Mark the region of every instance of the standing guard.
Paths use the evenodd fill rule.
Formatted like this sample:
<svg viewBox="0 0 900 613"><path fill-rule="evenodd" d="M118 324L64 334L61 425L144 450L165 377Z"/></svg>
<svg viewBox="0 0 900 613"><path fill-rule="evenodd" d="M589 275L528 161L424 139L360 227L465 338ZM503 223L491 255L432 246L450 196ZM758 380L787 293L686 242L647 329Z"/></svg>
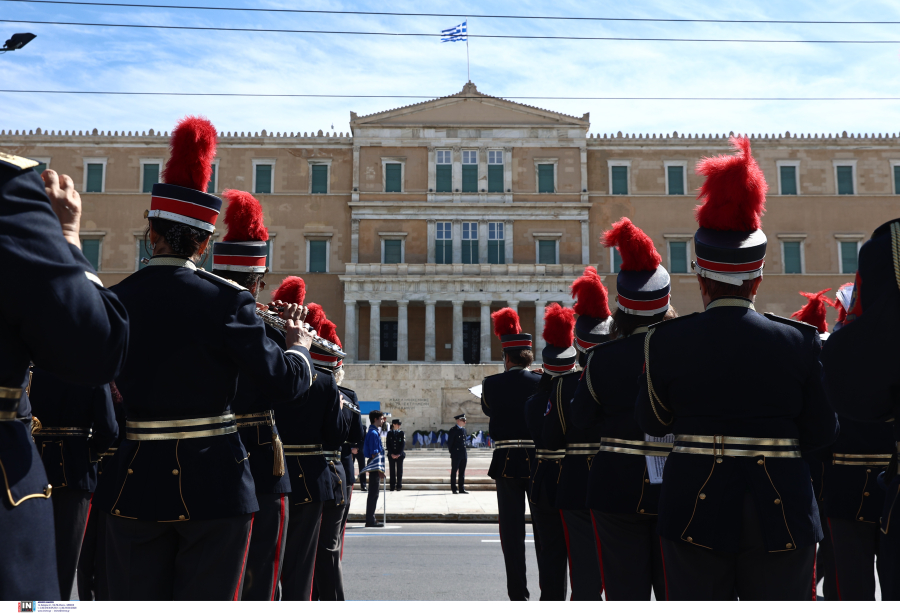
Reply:
<svg viewBox="0 0 900 613"><path fill-rule="evenodd" d="M495 335L500 338L504 359L504 372L486 377L482 384L481 408L489 420L489 431L494 442L494 449L488 476L495 480L498 503L498 523L507 576L507 589L510 600L528 600L525 552L525 515L527 494L534 455L534 445L527 427L524 410L526 400L537 391L540 376L527 370L534 358L531 335L522 333L518 315L514 309L507 307L492 314Z"/></svg>
<svg viewBox="0 0 900 613"><path fill-rule="evenodd" d="M874 493L869 483L874 479L880 488L884 488L884 505L880 511L867 511L865 503L875 496L863 497L859 517L868 518L862 512L879 514L880 540L878 558L883 600L900 601L900 476L897 465L900 460L900 403L897 398L900 387L900 368L896 348L900 342L900 217L880 226L860 250L853 295L843 327L833 333L823 348L824 384L832 406L841 416L862 421L881 423L883 428L893 426L894 450L887 469L867 465L865 492ZM834 469L844 471L849 481L854 470L848 465L835 465ZM849 441L857 438L862 429L852 425ZM882 445L878 444L878 455L884 454ZM831 513L830 499L825 499Z"/></svg>
<svg viewBox="0 0 900 613"><path fill-rule="evenodd" d="M405 434L400 428L402 422L398 419L391 420L391 429L388 433L386 439L387 452L389 455L390 479L389 488L392 491L402 491L403 463L406 456L405 451Z"/></svg>
<svg viewBox="0 0 900 613"><path fill-rule="evenodd" d="M247 457L231 407L239 375L255 377L269 402L294 399L308 389L313 376L308 349L312 338L303 330L299 305L286 305L283 314L287 351L268 338L252 294L240 285L196 267L209 245L222 200L206 193L215 154L216 130L205 118L186 117L173 130L170 157L163 172L166 183L153 185L148 235L154 254L146 266L112 288L130 313L132 340L128 358L116 382L124 400L127 433L115 456L114 500L108 509L106 553L110 593L112 600L239 600L254 513L259 509Z"/></svg>
<svg viewBox="0 0 900 613"><path fill-rule="evenodd" d="M658 533L662 538L668 600L809 600L815 598L815 544L823 538L808 467L800 453L831 445L838 425L821 389L820 336L814 327L777 316L757 314L753 303L762 279L767 238L760 228L767 187L763 174L752 157L748 138L731 139L739 154L702 160L697 173L708 175L699 195L704 202L695 213L700 226L694 237L695 264L705 312L652 325L644 338L644 367L635 415L643 431L654 436L675 435L673 451L667 457L659 503Z"/></svg>
<svg viewBox="0 0 900 613"><path fill-rule="evenodd" d="M0 297L0 470L4 475L0 521L3 554L0 558L0 601L58 600L60 596L53 523L52 489L31 435L32 414L25 393L30 362L34 361L49 372L72 383L87 386L102 386L116 377L124 361L129 338L128 315L116 296L104 287L81 251L79 233L82 204L71 178L49 169L39 176L35 171L36 161L0 152L0 258L6 271L17 271L14 289L10 284ZM65 347L79 348L76 360Z"/></svg>
<svg viewBox="0 0 900 613"><path fill-rule="evenodd" d="M638 380L643 368L643 344L649 325L675 317L670 301L670 278L651 239L628 219L624 218L602 237L604 246L618 248L622 263L617 279L616 307L610 331L614 340L592 348L571 406L575 428L598 430L600 445L590 467L586 504L591 509L596 535L596 542L607 600L634 601L651 599L651 590L659 601L666 597L662 554L657 529L657 509L663 463L673 444L646 436L634 418L634 407L639 391ZM593 293L600 293L600 279L589 276L590 283L597 286ZM604 286L602 302L606 304L606 290ZM579 295L576 310L584 297Z"/></svg>
<svg viewBox="0 0 900 613"><path fill-rule="evenodd" d="M467 434L466 427L467 419L464 413L454 417L455 425L449 430L447 445L451 458L450 486L452 494L469 494L465 487L465 474L467 463Z"/></svg>

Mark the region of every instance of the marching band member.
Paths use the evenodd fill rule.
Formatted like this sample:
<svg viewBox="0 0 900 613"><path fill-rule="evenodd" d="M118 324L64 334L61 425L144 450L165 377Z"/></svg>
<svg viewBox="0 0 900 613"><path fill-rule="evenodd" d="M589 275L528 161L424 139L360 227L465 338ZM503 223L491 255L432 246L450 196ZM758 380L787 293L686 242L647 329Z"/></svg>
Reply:
<svg viewBox="0 0 900 613"><path fill-rule="evenodd" d="M651 239L627 218L622 218L603 236L603 245L618 248L622 262L617 278L617 307L612 320L611 332L614 340L594 347L589 351L586 367L572 402L573 422L579 428L599 428L600 445L591 465L586 501L591 511L596 532L596 546L607 600L650 600L652 591L660 601L665 596L662 556L657 531L657 504L660 488L658 474L649 472L659 457L666 458L672 443L651 441L634 419L634 405L638 395L638 381L643 365L643 345L648 325L676 317L670 303L670 278ZM601 301L606 304L606 291L603 287ZM599 277L590 281L601 286Z"/></svg>
<svg viewBox="0 0 900 613"><path fill-rule="evenodd" d="M216 145L216 129L204 118L186 117L176 126L171 139L171 155L164 169L165 183L153 185L148 234L154 253L147 266L113 288L131 317L132 342L125 366L115 381L123 397L127 420L125 439L116 452L115 498L108 510L106 549L110 595L113 600L222 600L239 599L254 512L258 509L250 466L230 406L235 394L239 374L255 377L269 401L294 399L308 389L313 376L308 349L312 337L301 327L300 306L290 305L283 312L287 351L268 338L252 294L241 286L196 267L209 245L222 200L206 192Z"/></svg>
<svg viewBox="0 0 900 613"><path fill-rule="evenodd" d="M0 469L5 476L0 513L0 532L3 536L3 554L0 558L0 600L56 600L60 599L50 484L31 435L32 414L24 392L31 361L61 379L83 386L102 386L116 377L123 363L129 338L128 315L117 297L103 286L81 251L79 235L82 204L71 178L49 169L39 176L33 169L39 162L0 152L0 260L7 271L28 271L16 276L16 289L0 294ZM77 360L63 350L65 346L79 348Z"/></svg>
<svg viewBox="0 0 900 613"><path fill-rule="evenodd" d="M738 137L731 140L739 153L700 161L697 172L708 176L699 194L703 202L695 212L700 227L694 236L697 275L706 311L653 325L644 337L644 368L634 414L643 431L654 436L675 435L674 447L666 461L659 503L658 533L662 539L667 597L672 600L813 600L815 545L823 537L808 467L800 453L832 444L838 425L822 391L819 334L815 327L773 315L756 313L753 303L762 279L767 238L760 228L767 186L762 172L751 155L749 139Z"/></svg>
<svg viewBox="0 0 900 613"><path fill-rule="evenodd" d="M879 422L885 427L893 426L894 455L887 469L879 474L880 468L868 466L866 492L875 493L869 484L873 478L884 491L884 504L881 510L861 509L879 516L880 539L878 557L883 600L900 601L900 524L900 475L897 468L900 457L900 403L897 398L900 387L900 368L895 351L900 335L900 218L884 223L861 248L851 303L843 327L833 333L823 348L824 384L832 405L844 422L844 417L867 422ZM850 465L840 465L848 480L853 479L858 483L861 471L853 478ZM851 437L859 443L857 426L851 426ZM861 511L856 517L859 522L868 518ZM867 507L868 497L863 496L862 507ZM878 455L884 454L883 447L878 443ZM831 512L830 499L826 498L827 510ZM834 556L839 555L837 542Z"/></svg>
<svg viewBox="0 0 900 613"><path fill-rule="evenodd" d="M492 313L495 335L500 338L504 359L504 372L486 377L482 384L481 408L490 419L489 430L494 441L494 449L488 475L495 480L497 491L499 529L507 576L507 589L510 600L526 600L530 597L527 585L525 554L525 514L527 494L534 454L534 445L524 419L524 404L536 391L541 376L526 370L533 361L531 334L522 334L518 315L514 309L508 307Z"/></svg>
<svg viewBox="0 0 900 613"><path fill-rule="evenodd" d="M344 538L353 492L353 486L355 482L355 460L356 454L352 453L352 449L361 450L366 431L359 408L359 400L355 391L340 385L344 376L344 372L342 368L337 374L339 389L343 397L344 405L355 407L352 411L350 427L347 438L341 447L341 462L344 468L346 492L347 496L341 526L341 557L342 559Z"/></svg>

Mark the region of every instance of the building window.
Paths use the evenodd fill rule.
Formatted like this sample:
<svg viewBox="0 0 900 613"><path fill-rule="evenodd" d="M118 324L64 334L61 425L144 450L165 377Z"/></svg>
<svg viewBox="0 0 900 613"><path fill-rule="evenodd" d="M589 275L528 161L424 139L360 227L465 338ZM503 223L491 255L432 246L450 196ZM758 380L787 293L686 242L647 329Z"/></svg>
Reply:
<svg viewBox="0 0 900 613"><path fill-rule="evenodd" d="M615 247L611 247L610 252L611 272L615 274L619 273L621 269L622 260L619 251Z"/></svg>
<svg viewBox="0 0 900 613"><path fill-rule="evenodd" d="M462 253L461 260L463 264L479 264L478 233L478 222L462 222Z"/></svg>
<svg viewBox="0 0 900 613"><path fill-rule="evenodd" d="M435 255L435 264L452 264L452 226L451 222L436 222Z"/></svg>
<svg viewBox="0 0 900 613"><path fill-rule="evenodd" d="M628 195L628 166L613 166L611 169L611 195Z"/></svg>
<svg viewBox="0 0 900 613"><path fill-rule="evenodd" d="M688 241L669 241L669 272L673 274L685 274L689 272L688 255Z"/></svg>
<svg viewBox="0 0 900 613"><path fill-rule="evenodd" d="M782 241L784 274L803 274L802 249L802 241Z"/></svg>
<svg viewBox="0 0 900 613"><path fill-rule="evenodd" d="M260 194L269 194L273 193L274 160L254 160L253 193Z"/></svg>
<svg viewBox="0 0 900 613"><path fill-rule="evenodd" d="M666 190L668 195L685 195L686 185L686 165L680 164L666 164ZM625 186L627 191L627 166L626 168L626 175Z"/></svg>
<svg viewBox="0 0 900 613"><path fill-rule="evenodd" d="M154 184L159 183L160 173L160 164L155 162L151 163L142 163L142 193L151 193Z"/></svg>
<svg viewBox="0 0 900 613"><path fill-rule="evenodd" d="M96 271L100 271L101 245L101 239L89 238L81 238L82 248L82 253L91 265Z"/></svg>
<svg viewBox="0 0 900 613"><path fill-rule="evenodd" d="M555 164L538 164L538 193L555 193Z"/></svg>
<svg viewBox="0 0 900 613"><path fill-rule="evenodd" d="M150 246L150 241L148 240L139 239L137 247L136 270L140 270L146 267L146 263L141 260L145 259L150 259L152 256L152 250Z"/></svg>
<svg viewBox="0 0 900 613"><path fill-rule="evenodd" d="M209 182L206 189L207 193L217 193L217 173L218 161L214 161L211 166L211 174Z"/></svg>
<svg viewBox="0 0 900 613"><path fill-rule="evenodd" d="M403 263L403 245L404 241L401 239L382 239L382 263L387 264L398 264Z"/></svg>
<svg viewBox="0 0 900 613"><path fill-rule="evenodd" d="M398 321L380 321L380 361L397 361L398 349L397 351L398 337Z"/></svg>
<svg viewBox="0 0 900 613"><path fill-rule="evenodd" d="M28 158L38 162L38 165L32 168L39 176L49 167L50 163L50 158Z"/></svg>
<svg viewBox="0 0 900 613"><path fill-rule="evenodd" d="M501 193L504 191L504 177L503 154L503 150L490 150L488 153L488 192Z"/></svg>
<svg viewBox="0 0 900 613"><path fill-rule="evenodd" d="M854 274L858 268L858 260L859 242L853 241L839 241L840 257L840 274Z"/></svg>
<svg viewBox="0 0 900 613"><path fill-rule="evenodd" d="M310 164L311 176L311 194L328 194L328 165L324 164Z"/></svg>
<svg viewBox="0 0 900 613"><path fill-rule="evenodd" d="M504 226L504 222L488 222L488 264L505 264L505 247Z"/></svg>
<svg viewBox="0 0 900 613"><path fill-rule="evenodd" d="M898 163L893 165L894 194L900 195L900 163Z"/></svg>
<svg viewBox="0 0 900 613"><path fill-rule="evenodd" d="M105 191L105 174L106 158L86 158L84 161L85 168L84 183L85 187L84 191L91 193L100 193Z"/></svg>
<svg viewBox="0 0 900 613"><path fill-rule="evenodd" d="M385 173L385 192L402 192L402 165L399 163L384 163Z"/></svg>
<svg viewBox="0 0 900 613"><path fill-rule="evenodd" d="M436 150L436 186L435 191L447 193L452 192L452 159L450 150Z"/></svg>
<svg viewBox="0 0 900 613"><path fill-rule="evenodd" d="M835 160L834 163L836 187L838 195L854 195L856 192L855 168L856 164L856 160Z"/></svg>
<svg viewBox="0 0 900 613"><path fill-rule="evenodd" d="M538 252L537 255L537 264L545 264L554 265L558 263L558 240L546 240L542 239L537 241Z"/></svg>
<svg viewBox="0 0 900 613"><path fill-rule="evenodd" d="M462 165L462 192L473 193L478 191L478 169L477 150L464 150L462 153L463 160Z"/></svg>
<svg viewBox="0 0 900 613"><path fill-rule="evenodd" d="M308 252L307 257L307 272L314 273L324 273L328 272L328 252L329 240L308 240L307 243Z"/></svg>
<svg viewBox="0 0 900 613"><path fill-rule="evenodd" d="M270 233L270 238L265 241L267 245L266 254L266 260L265 264L268 272L273 270L273 242L275 233Z"/></svg>
<svg viewBox="0 0 900 613"><path fill-rule="evenodd" d="M779 195L799 195L799 184L798 180L799 176L799 161L778 161L777 164L778 169Z"/></svg>

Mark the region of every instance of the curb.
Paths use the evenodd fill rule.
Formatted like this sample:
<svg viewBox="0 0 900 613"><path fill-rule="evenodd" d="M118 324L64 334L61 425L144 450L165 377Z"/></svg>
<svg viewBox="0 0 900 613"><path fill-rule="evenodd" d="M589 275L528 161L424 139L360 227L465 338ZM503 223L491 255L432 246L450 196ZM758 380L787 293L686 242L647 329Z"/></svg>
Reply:
<svg viewBox="0 0 900 613"><path fill-rule="evenodd" d="M491 523L498 522L498 514L454 513L406 513L394 514L388 513L388 518L390 522L413 522L452 523ZM365 522L365 515L361 513L350 513L348 517L348 522ZM526 523L531 523L531 515L526 513L525 518ZM380 518L381 514L376 511L376 518Z"/></svg>

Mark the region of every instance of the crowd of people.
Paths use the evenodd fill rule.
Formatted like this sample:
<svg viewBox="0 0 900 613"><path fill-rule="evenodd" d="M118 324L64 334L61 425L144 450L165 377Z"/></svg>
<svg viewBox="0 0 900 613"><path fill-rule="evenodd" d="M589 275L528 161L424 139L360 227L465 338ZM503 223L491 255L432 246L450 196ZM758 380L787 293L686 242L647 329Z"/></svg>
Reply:
<svg viewBox="0 0 900 613"><path fill-rule="evenodd" d="M145 267L111 288L105 288L79 249L81 202L72 180L49 169L38 175L33 161L0 152L0 257L7 271L16 271L16 289L0 296L0 464L5 491L1 513L0 600L60 600L77 588L81 600L343 600L341 555L357 463L368 476L366 526L380 526L373 514L386 461L391 465L391 489L401 490L405 437L395 419L385 449L380 435L385 415L373 410L365 431L356 392L343 386L341 339L320 305L306 302L304 280L288 276L262 305L268 236L259 202L246 192L224 190L226 234L209 245L224 201L206 192L216 148L216 130L206 118L186 117L175 127L162 181L152 187L146 234L153 251ZM554 304L546 309L541 369L532 370L532 340L509 307L491 315L503 349L504 372L483 380L481 401L494 447L489 476L495 479L508 594L515 601L529 598L525 562L526 507L530 506L543 600L616 600L754 600L814 600L818 573L824 575L826 598L874 598L874 559L884 599L900 600L900 528L891 525L899 491L900 365L889 349L900 340L900 219L885 223L862 248L855 283L839 291L841 323L827 341L822 291L792 320L754 310L768 244L761 224L767 187L745 138L736 138L736 154L704 160L694 248L703 312L679 317L670 301L670 279L650 238L625 217L604 234L604 244L622 254L614 314L598 272L590 267L573 285L574 310ZM448 436L454 493L465 494L466 416L460 414Z"/></svg>

